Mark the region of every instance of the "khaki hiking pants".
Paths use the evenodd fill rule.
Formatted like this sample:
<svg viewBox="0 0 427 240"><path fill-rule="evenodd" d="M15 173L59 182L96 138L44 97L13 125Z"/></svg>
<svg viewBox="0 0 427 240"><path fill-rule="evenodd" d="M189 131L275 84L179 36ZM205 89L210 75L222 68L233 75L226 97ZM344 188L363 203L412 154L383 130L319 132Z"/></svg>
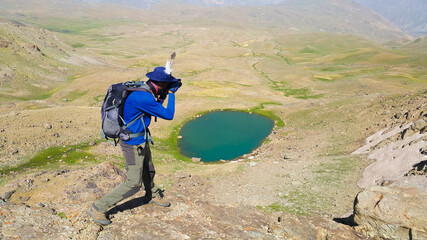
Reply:
<svg viewBox="0 0 427 240"><path fill-rule="evenodd" d="M152 193L156 193L158 190L153 181L155 174L155 170L151 156L151 151L149 147L149 143L144 143L140 145L130 145L123 142L120 142L121 149L126 160L126 180L115 188L109 193L105 195L98 201L93 204L93 207L98 211L104 213L111 207L117 203L133 195L139 191L143 183L146 192L146 196L151 200Z"/></svg>

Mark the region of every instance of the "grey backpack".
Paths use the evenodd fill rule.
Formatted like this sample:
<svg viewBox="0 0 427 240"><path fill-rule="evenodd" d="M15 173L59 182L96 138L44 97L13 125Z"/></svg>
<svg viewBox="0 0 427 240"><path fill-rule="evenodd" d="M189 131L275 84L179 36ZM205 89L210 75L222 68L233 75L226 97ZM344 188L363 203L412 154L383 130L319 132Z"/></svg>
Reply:
<svg viewBox="0 0 427 240"><path fill-rule="evenodd" d="M133 133L129 130L127 128L138 120L144 116L144 112L131 121L127 123L124 121L123 114L123 109L125 101L131 92L136 91L143 91L153 94L149 87L145 82L131 81L121 83L112 84L109 88L103 102L101 110L102 126L101 136L112 142L111 140L113 140L116 146L120 139L126 141L136 137L145 136L148 141L151 141L148 130L143 121L145 132L137 133Z"/></svg>

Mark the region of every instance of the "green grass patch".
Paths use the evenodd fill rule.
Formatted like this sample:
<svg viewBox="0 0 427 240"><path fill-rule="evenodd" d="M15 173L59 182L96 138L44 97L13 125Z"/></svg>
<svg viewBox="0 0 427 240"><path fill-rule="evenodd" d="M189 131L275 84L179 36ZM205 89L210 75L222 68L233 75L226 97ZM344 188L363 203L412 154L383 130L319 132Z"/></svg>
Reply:
<svg viewBox="0 0 427 240"><path fill-rule="evenodd" d="M319 99L323 97L325 95L323 94L312 94L310 89L306 88L292 89L294 88L281 88L283 89L278 88L277 90L283 91L285 96L292 96L296 98L303 99Z"/></svg>
<svg viewBox="0 0 427 240"><path fill-rule="evenodd" d="M90 105L93 106L101 106L102 103L105 97L105 95L101 94L96 95L98 96L93 97Z"/></svg>
<svg viewBox="0 0 427 240"><path fill-rule="evenodd" d="M81 77L81 75L72 75L74 76L70 76L66 81L67 83L71 83L75 80Z"/></svg>
<svg viewBox="0 0 427 240"><path fill-rule="evenodd" d="M330 203L335 201L334 197L331 193L339 192L342 186L342 182L346 180L346 175L357 167L358 162L356 158L348 157L336 157L334 158L329 158L317 165L311 167L314 178L313 180L296 185L284 193L281 198L283 199L285 203L277 202L267 206L258 208L266 212L287 212L302 215L315 214L328 212L331 207Z"/></svg>
<svg viewBox="0 0 427 240"><path fill-rule="evenodd" d="M75 90L70 92L64 97L69 101L73 101L83 96L88 93L89 90L83 91Z"/></svg>
<svg viewBox="0 0 427 240"><path fill-rule="evenodd" d="M122 170L125 170L126 166L126 161L123 155L120 156L116 155L112 155L108 157L114 158L113 159L113 164L118 167Z"/></svg>
<svg viewBox="0 0 427 240"><path fill-rule="evenodd" d="M18 165L13 167L6 167L1 169L0 173L6 175L10 174L10 172L21 172L32 169L53 169L57 168L61 164L65 164L70 165L83 162L96 162L97 160L93 154L88 151L91 146L87 143L81 143L76 145L56 147L52 147L44 150L38 153L32 158L27 162Z"/></svg>
<svg viewBox="0 0 427 240"><path fill-rule="evenodd" d="M320 81L327 82L333 82L335 81L331 78L318 76L315 76L315 79Z"/></svg>
<svg viewBox="0 0 427 240"><path fill-rule="evenodd" d="M298 52L301 53L317 53L319 52L314 49L309 47L304 47L303 49Z"/></svg>
<svg viewBox="0 0 427 240"><path fill-rule="evenodd" d="M268 213L283 212L294 213L300 215L306 215L305 211L303 211L303 209L288 207L290 206L284 206L277 202L276 202L266 206L257 206L257 208L263 211Z"/></svg>
<svg viewBox="0 0 427 240"><path fill-rule="evenodd" d="M261 70L260 75L260 76L268 80L272 85L273 86L271 86L273 90L283 92L285 96L291 96L300 99L317 99L321 98L325 95L323 94L313 94L311 90L312 89L305 88L301 88L297 89L288 87L289 84L286 82L281 82L273 81L270 76L266 73L262 71ZM255 64L251 66L253 67L256 72L257 70Z"/></svg>
<svg viewBox="0 0 427 240"><path fill-rule="evenodd" d="M204 72L207 72L213 70L213 68L207 68L209 69L197 70L193 70L189 69L185 70L184 74L181 75L182 78L188 77L192 77Z"/></svg>
<svg viewBox="0 0 427 240"><path fill-rule="evenodd" d="M92 33L97 30L101 30L105 27L119 26L125 24L131 23L135 23L135 20L117 19L98 19L85 17L79 18L68 18L53 17L49 18L46 18L34 20L32 19L28 19L31 23L35 25L46 29L50 31L64 33L64 34L81 35Z"/></svg>
<svg viewBox="0 0 427 240"><path fill-rule="evenodd" d="M164 139L160 138L154 138L154 142L157 143L158 141L158 144L156 144L155 149L162 152L162 153L171 155L174 159L179 160L186 162L190 162L192 161L188 158L180 154L180 151L178 147L178 139L179 129L182 127L183 123L174 127L173 127L172 131L169 137Z"/></svg>
<svg viewBox="0 0 427 240"><path fill-rule="evenodd" d="M319 183L326 184L329 186L339 186L341 181L344 179L346 174L353 170L356 166L357 160L353 158L349 157L338 157L329 162L323 162L316 166L313 172L316 176L316 181Z"/></svg>
<svg viewBox="0 0 427 240"><path fill-rule="evenodd" d="M70 45L74 48L82 48L86 45L82 43L75 43Z"/></svg>
<svg viewBox="0 0 427 240"><path fill-rule="evenodd" d="M275 54L279 57L289 65L293 65L294 63L291 59L279 53Z"/></svg>
<svg viewBox="0 0 427 240"><path fill-rule="evenodd" d="M27 94L23 96L16 96L9 94L4 93L0 93L0 100L8 101L12 100L25 101L36 100L40 100L49 99L53 94L59 90L58 88L52 89L45 89L39 88L32 86L27 86L25 89L27 90Z"/></svg>
<svg viewBox="0 0 427 240"><path fill-rule="evenodd" d="M271 119L274 120L275 124L275 128L273 129L279 129L285 126L285 124L283 120L272 112L270 111L264 110L264 106L267 105L281 105L280 103L272 102L264 102L257 106L250 109L249 110L248 112L253 112L257 114L262 115Z"/></svg>
<svg viewBox="0 0 427 240"><path fill-rule="evenodd" d="M67 214L64 212L58 212L56 215L63 219L67 219Z"/></svg>

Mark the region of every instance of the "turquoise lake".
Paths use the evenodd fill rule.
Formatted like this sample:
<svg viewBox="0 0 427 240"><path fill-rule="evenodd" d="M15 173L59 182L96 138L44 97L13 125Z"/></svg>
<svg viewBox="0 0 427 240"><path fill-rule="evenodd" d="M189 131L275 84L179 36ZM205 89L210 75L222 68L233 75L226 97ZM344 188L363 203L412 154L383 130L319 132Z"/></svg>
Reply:
<svg viewBox="0 0 427 240"><path fill-rule="evenodd" d="M188 122L182 127L179 134L183 138L178 140L178 146L182 155L190 158L194 157L201 158L203 162L211 162L221 160L232 160L250 152L261 145L264 140L271 132L274 126L274 121L266 117L260 115L234 111L219 111L209 113Z"/></svg>

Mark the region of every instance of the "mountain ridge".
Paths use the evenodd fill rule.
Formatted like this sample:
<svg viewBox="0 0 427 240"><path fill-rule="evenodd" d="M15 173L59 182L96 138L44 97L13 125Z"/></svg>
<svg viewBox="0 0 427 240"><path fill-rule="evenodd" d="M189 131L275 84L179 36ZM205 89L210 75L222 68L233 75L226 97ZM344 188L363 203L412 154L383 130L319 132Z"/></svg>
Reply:
<svg viewBox="0 0 427 240"><path fill-rule="evenodd" d="M367 6L386 18L405 32L415 37L427 35L427 2L422 0L353 0L362 5Z"/></svg>

